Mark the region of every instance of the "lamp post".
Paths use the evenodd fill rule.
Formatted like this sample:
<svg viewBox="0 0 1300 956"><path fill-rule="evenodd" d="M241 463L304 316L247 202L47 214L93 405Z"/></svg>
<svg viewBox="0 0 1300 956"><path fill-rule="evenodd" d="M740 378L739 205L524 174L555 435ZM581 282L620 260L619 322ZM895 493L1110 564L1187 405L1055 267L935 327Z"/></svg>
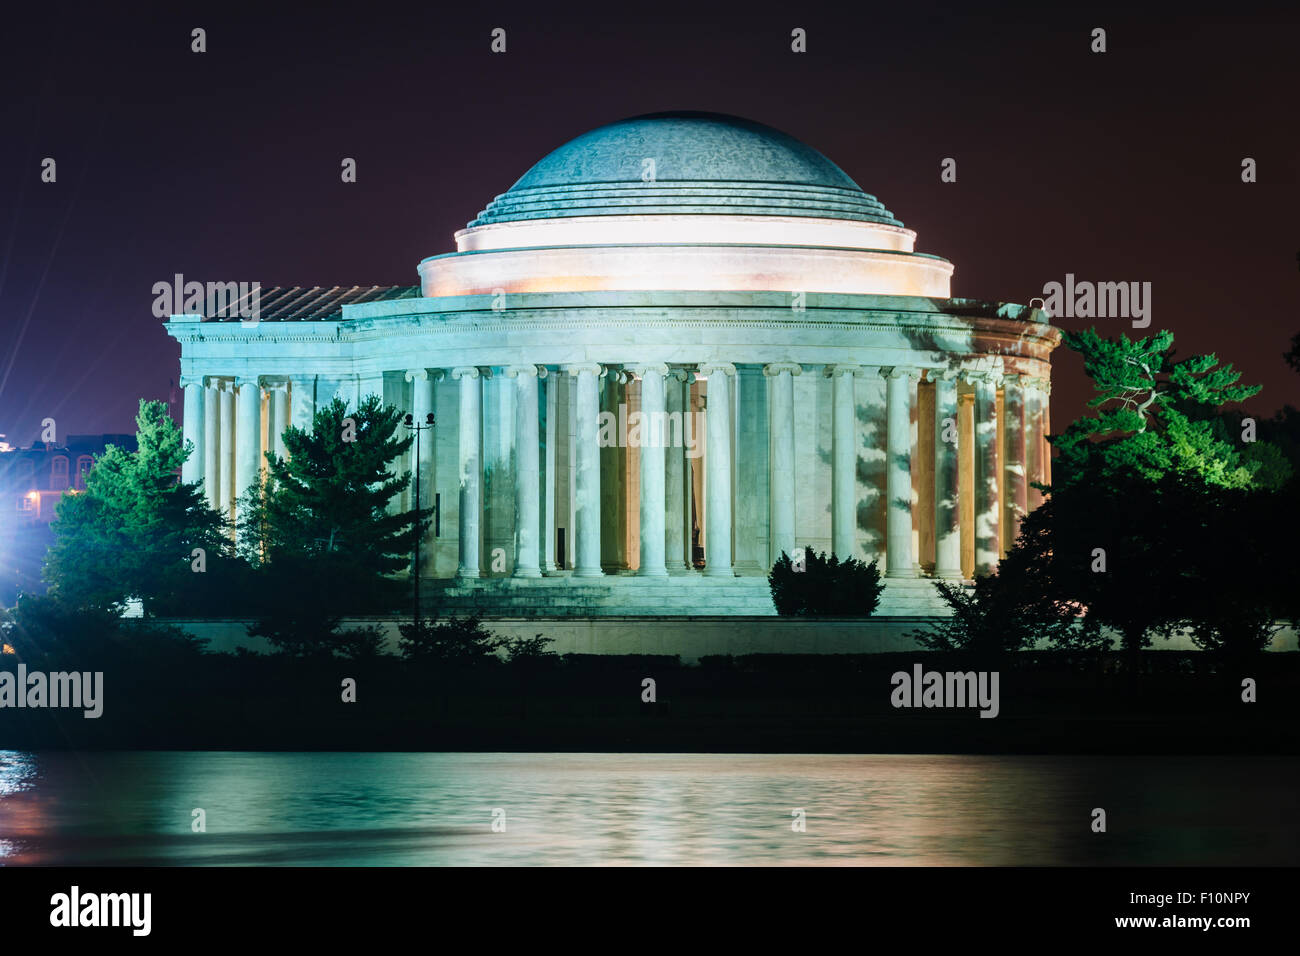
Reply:
<svg viewBox="0 0 1300 956"><path fill-rule="evenodd" d="M415 484L414 488L416 519L414 523L414 559L412 576L415 634L419 634L421 627L419 582L421 530L419 515L422 505L420 486L421 461L420 452L420 435L422 431L432 429L435 425L435 417L433 413L428 413L424 424L417 424L411 414L405 415L404 424L415 433L414 459L415 465Z"/></svg>

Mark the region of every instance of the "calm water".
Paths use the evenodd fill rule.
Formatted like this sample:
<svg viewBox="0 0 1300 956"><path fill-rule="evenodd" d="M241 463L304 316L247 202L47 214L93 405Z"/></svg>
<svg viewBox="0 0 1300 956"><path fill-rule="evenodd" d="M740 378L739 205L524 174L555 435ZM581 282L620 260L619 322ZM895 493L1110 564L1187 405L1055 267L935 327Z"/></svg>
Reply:
<svg viewBox="0 0 1300 956"><path fill-rule="evenodd" d="M362 753L0 753L0 864L496 865L739 864L1037 865L1052 864L1300 864L1300 824L1296 809L1297 761L1285 758L1063 758L1047 757ZM1092 807L1106 808L1109 832L1099 836L1088 828ZM190 830L194 808L206 810L206 834ZM793 809L806 811L806 833L792 832ZM492 831L496 809L505 811L505 832Z"/></svg>

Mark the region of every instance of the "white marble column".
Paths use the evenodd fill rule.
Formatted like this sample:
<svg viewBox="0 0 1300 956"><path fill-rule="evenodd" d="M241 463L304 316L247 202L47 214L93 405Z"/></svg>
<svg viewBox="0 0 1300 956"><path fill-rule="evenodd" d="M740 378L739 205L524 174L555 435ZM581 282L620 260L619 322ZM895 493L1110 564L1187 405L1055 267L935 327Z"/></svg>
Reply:
<svg viewBox="0 0 1300 956"><path fill-rule="evenodd" d="M599 433L599 379L605 372L601 366L595 363L567 366L568 373L576 378L575 446L576 460L575 479L576 519L574 577L600 577L604 573L601 566L601 497Z"/></svg>
<svg viewBox="0 0 1300 956"><path fill-rule="evenodd" d="M665 555L666 540L666 412L665 378L669 371L665 364L635 366L632 370L641 380L641 419L639 457L640 474L639 507L639 576L660 577L667 575Z"/></svg>
<svg viewBox="0 0 1300 956"><path fill-rule="evenodd" d="M205 389L204 418L204 460L203 465L204 491L209 507L219 511L221 496L220 444L221 438L221 391L217 380L209 378Z"/></svg>
<svg viewBox="0 0 1300 956"><path fill-rule="evenodd" d="M1050 379L1042 378L1039 385L1041 400L1039 419L1041 424L1042 470L1042 482L1050 487L1052 479L1052 466L1051 447L1048 437L1051 431L1050 422L1050 398L1051 386Z"/></svg>
<svg viewBox="0 0 1300 956"><path fill-rule="evenodd" d="M567 496L563 503L563 510L566 533L565 556L564 566L571 574L576 565L577 529L577 443L578 439L577 420L577 377L568 373L562 366L553 384L565 389L566 401L566 478Z"/></svg>
<svg viewBox="0 0 1300 956"><path fill-rule="evenodd" d="M769 418L769 384L761 366L744 364L737 367L732 399L734 445L732 469L733 473L733 567L738 575L766 577L771 568L771 476Z"/></svg>
<svg viewBox="0 0 1300 956"><path fill-rule="evenodd" d="M764 373L772 379L770 420L771 440L770 462L771 476L771 553L775 561L782 553L793 556L796 542L795 515L795 447L794 376L801 374L801 365L794 363L773 363L764 367Z"/></svg>
<svg viewBox="0 0 1300 956"><path fill-rule="evenodd" d="M232 502L234 495L235 439L235 407L233 382L223 381L220 385L220 394L219 489L219 510L229 522L233 517Z"/></svg>
<svg viewBox="0 0 1300 956"><path fill-rule="evenodd" d="M995 572L999 559L999 528L1000 512L996 449L997 427L996 415L997 399L997 384L1000 373L979 371L970 374L969 379L974 388L974 503L975 575L986 575Z"/></svg>
<svg viewBox="0 0 1300 956"><path fill-rule="evenodd" d="M459 427L459 559L458 576L464 578L478 578L480 574L480 536L482 445L482 394L479 368L475 367L458 367L452 370L452 377L460 382Z"/></svg>
<svg viewBox="0 0 1300 956"><path fill-rule="evenodd" d="M541 571L545 576L557 572L556 557L558 439L559 430L558 413L558 391L555 378L543 367L544 400L542 405L545 415L543 458L544 474L541 484L542 504L542 524Z"/></svg>
<svg viewBox="0 0 1300 956"><path fill-rule="evenodd" d="M536 365L508 366L504 372L516 383L515 420L515 564L513 576L519 578L540 578L540 504L539 483L540 477L539 396L538 389L539 375L545 375L545 369Z"/></svg>
<svg viewBox="0 0 1300 956"><path fill-rule="evenodd" d="M291 396L291 424L300 430L310 433L314 419L315 405L314 397L315 387L315 376L292 376L290 380Z"/></svg>
<svg viewBox="0 0 1300 956"><path fill-rule="evenodd" d="M1003 407L1005 454L1004 461L1004 484L1006 500L1004 506L1005 550L1009 551L1016 541L1021 520L1028 510L1026 455L1026 432L1024 391L1020 374L1010 374L1003 377Z"/></svg>
<svg viewBox="0 0 1300 956"><path fill-rule="evenodd" d="M285 383L279 383L272 387L271 392L272 401L271 418L273 428L271 445L273 453L277 458L282 459L286 457L286 450L283 438L284 431L290 426L290 405L289 386Z"/></svg>
<svg viewBox="0 0 1300 956"><path fill-rule="evenodd" d="M690 509L689 505L687 456L690 442L698 438L689 399L689 383L690 373L682 369L672 369L665 380L665 407L670 424L667 446L665 450L665 550L667 571L671 574L689 573L694 571L690 554Z"/></svg>
<svg viewBox="0 0 1300 956"><path fill-rule="evenodd" d="M931 378L935 386L934 444L935 576L940 579L961 580L960 501L958 444L958 407L956 371L931 371Z"/></svg>
<svg viewBox="0 0 1300 956"><path fill-rule="evenodd" d="M856 428L855 378L865 370L859 365L832 365L826 367L825 373L833 381L832 412L832 552L842 560L856 555L856 505L856 480L857 449L855 440Z"/></svg>
<svg viewBox="0 0 1300 956"><path fill-rule="evenodd" d="M261 446L261 390L256 376L241 377L237 380L236 465L236 485L235 492L237 503L257 484L262 461ZM242 516L237 514L236 518L242 520Z"/></svg>
<svg viewBox="0 0 1300 956"><path fill-rule="evenodd" d="M1032 483L1045 483L1043 463L1046 444L1044 437L1042 413L1045 398L1042 388L1042 380L1036 377L1025 377L1024 383L1025 463L1027 480L1026 505L1028 511L1032 511L1042 503L1043 495Z"/></svg>
<svg viewBox="0 0 1300 956"><path fill-rule="evenodd" d="M204 467L204 390L200 378L185 378L181 380L184 397L182 429L184 443L194 446L182 466L182 481L186 483L195 483L201 480Z"/></svg>
<svg viewBox="0 0 1300 956"><path fill-rule="evenodd" d="M886 573L889 578L910 578L918 576L913 560L911 404L912 382L919 370L911 367L896 366L880 369L881 374L886 380Z"/></svg>
<svg viewBox="0 0 1300 956"><path fill-rule="evenodd" d="M700 366L699 373L708 383L706 394L707 434L706 462L705 575L728 577L735 576L732 564L732 506L730 378L736 374L735 366L728 363L705 363Z"/></svg>
<svg viewBox="0 0 1300 956"><path fill-rule="evenodd" d="M433 503L436 484L436 443L434 429L427 426L428 416L433 412L435 383L443 377L442 371L419 368L407 370L404 379L412 384L412 424L422 427L418 434L418 455L413 440L412 457L419 476L419 500L415 502L415 483L413 477L411 489L411 499L416 507L427 510ZM436 557L432 519L430 525L421 542L421 574L426 576L433 565ZM399 428L399 433L404 431L415 439L416 431Z"/></svg>

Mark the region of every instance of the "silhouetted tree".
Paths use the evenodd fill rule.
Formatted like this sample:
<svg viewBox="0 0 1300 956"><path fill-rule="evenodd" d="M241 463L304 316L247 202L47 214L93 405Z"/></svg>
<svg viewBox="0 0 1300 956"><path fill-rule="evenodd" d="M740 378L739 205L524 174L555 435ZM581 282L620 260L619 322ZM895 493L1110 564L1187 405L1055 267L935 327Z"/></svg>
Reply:
<svg viewBox="0 0 1300 956"><path fill-rule="evenodd" d="M389 511L389 501L409 483L409 473L393 474L388 467L412 443L409 436L397 437L402 413L371 394L352 412L339 398L317 410L310 432L293 426L284 431L285 459L268 454L266 480L249 492L239 504L241 552L257 567L258 618L249 633L264 636L282 650L295 654L353 652L372 639L363 635L342 648L335 630L345 615L388 612L400 606L410 586L394 575L409 565L414 525L427 526L429 510Z"/></svg>
<svg viewBox="0 0 1300 956"><path fill-rule="evenodd" d="M842 560L832 553L829 557L810 548L805 550L801 571L797 569L790 556L783 552L774 564L767 579L778 615L809 617L869 617L877 608L882 587L877 562L866 564L853 557Z"/></svg>

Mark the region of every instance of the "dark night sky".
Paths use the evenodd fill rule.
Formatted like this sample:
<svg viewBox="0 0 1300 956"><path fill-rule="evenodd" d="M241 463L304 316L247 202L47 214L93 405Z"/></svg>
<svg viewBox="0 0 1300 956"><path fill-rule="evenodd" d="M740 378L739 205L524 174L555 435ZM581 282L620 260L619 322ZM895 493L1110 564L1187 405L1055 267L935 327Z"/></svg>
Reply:
<svg viewBox="0 0 1300 956"><path fill-rule="evenodd" d="M129 431L138 397L166 397L180 351L151 313L151 285L180 272L191 278L307 285L415 284L418 259L454 249L451 235L551 149L592 127L626 116L678 108L732 113L776 126L825 153L920 235L917 248L955 261L954 294L1024 303L1070 271L1083 280L1153 282L1153 325L1175 330L1179 352L1214 351L1266 388L1250 406L1262 414L1300 400L1300 380L1280 358L1300 324L1300 134L1295 115L1300 18L1239 3L1211 20L1136 15L1122 7L953 13L912 4L684 6L608 3L597 13L558 12L549 5L393 8L369 3L288 9L188 3L136 14L56 4L6 19L0 33L0 431L26 445L48 415L67 433ZM1061 350L1054 372L1054 425L1070 420L1088 393L1078 360ZM1239 164L1246 155L1259 161L1259 183L1242 184ZM789 53L790 29L808 29L809 53ZM1109 53L1088 52L1094 26L1107 28ZM340 183L340 160L357 158L359 183ZM494 26L508 29L508 53L488 52ZM208 29L208 53L189 52L193 26ZM958 159L958 183L940 183L940 160ZM45 155L58 160L58 183L39 182ZM1108 319L1102 329L1133 332L1126 320Z"/></svg>

